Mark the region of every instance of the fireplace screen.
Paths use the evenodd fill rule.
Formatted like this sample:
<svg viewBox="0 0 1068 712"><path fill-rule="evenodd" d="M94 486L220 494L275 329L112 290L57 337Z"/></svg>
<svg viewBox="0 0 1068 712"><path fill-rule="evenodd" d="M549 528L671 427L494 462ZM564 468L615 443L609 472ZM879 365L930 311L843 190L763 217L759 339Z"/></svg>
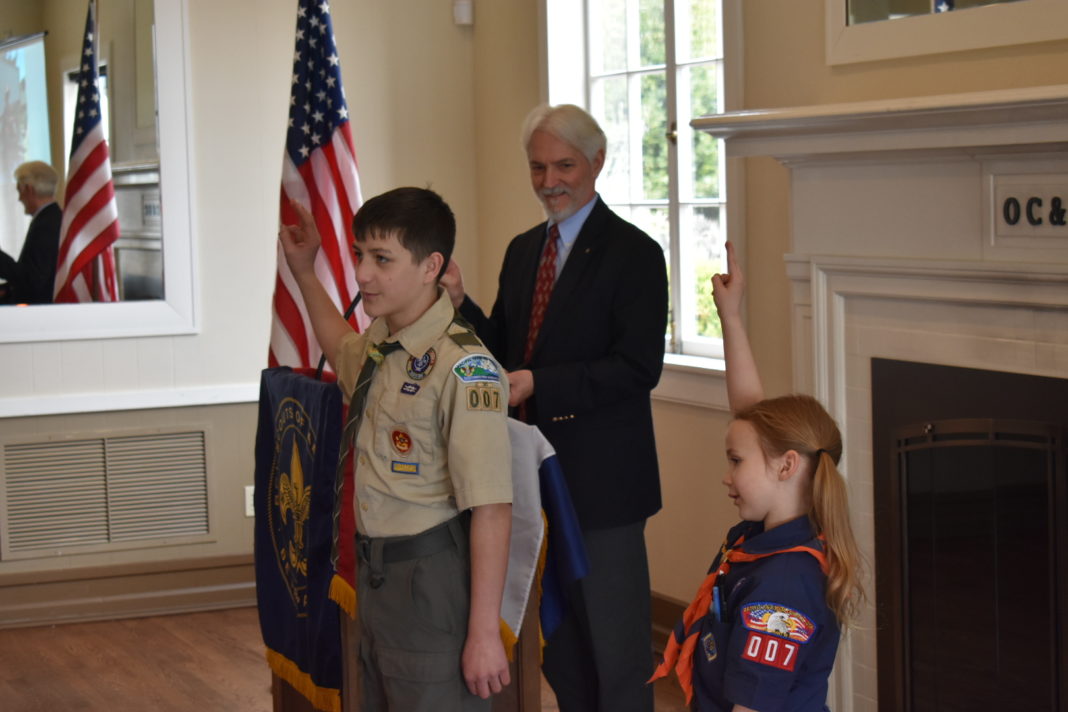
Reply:
<svg viewBox="0 0 1068 712"><path fill-rule="evenodd" d="M1056 710L1060 694L1057 681L1058 634L1057 576L1057 522L1065 517L1063 486L1056 476L1058 428L1022 422L986 420L937 421L901 430L896 441L902 505L904 635L906 708L914 712L989 709Z"/></svg>
<svg viewBox="0 0 1068 712"><path fill-rule="evenodd" d="M1068 416L1068 379L1054 378L872 358L873 494L879 709L894 712L970 712L974 710L1034 710L1068 712Z"/></svg>

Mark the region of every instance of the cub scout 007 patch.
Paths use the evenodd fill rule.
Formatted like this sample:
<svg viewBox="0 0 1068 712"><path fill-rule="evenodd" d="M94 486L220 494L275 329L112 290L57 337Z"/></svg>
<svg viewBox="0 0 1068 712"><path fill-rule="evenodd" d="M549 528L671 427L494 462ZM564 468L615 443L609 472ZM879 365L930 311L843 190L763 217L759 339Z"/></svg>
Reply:
<svg viewBox="0 0 1068 712"><path fill-rule="evenodd" d="M742 621L745 628L754 631L770 634L798 642L802 644L807 643L815 631L815 625L812 620L797 610L775 603L756 603L745 606L742 610Z"/></svg>
<svg viewBox="0 0 1068 712"><path fill-rule="evenodd" d="M750 631L743 650L742 658L761 664L789 671L794 671L800 647L798 643L754 631Z"/></svg>
<svg viewBox="0 0 1068 712"><path fill-rule="evenodd" d="M495 362L487 356L479 354L472 354L463 358L454 366L453 371L462 382L469 383L500 383L500 372Z"/></svg>
<svg viewBox="0 0 1068 712"><path fill-rule="evenodd" d="M475 385L467 386L466 391L467 405L468 410L501 411L502 407L501 389L497 386L484 383L480 383Z"/></svg>

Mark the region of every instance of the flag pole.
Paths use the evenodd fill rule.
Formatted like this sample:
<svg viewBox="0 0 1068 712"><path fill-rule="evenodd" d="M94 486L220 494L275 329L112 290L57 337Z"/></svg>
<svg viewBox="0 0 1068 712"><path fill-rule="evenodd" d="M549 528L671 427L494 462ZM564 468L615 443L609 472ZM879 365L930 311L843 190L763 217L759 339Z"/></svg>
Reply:
<svg viewBox="0 0 1068 712"><path fill-rule="evenodd" d="M343 315L343 319L347 322L352 315L361 300L362 296L361 292L357 292L355 296ZM326 356L324 352L320 357L315 375L315 380L321 380L326 360Z"/></svg>

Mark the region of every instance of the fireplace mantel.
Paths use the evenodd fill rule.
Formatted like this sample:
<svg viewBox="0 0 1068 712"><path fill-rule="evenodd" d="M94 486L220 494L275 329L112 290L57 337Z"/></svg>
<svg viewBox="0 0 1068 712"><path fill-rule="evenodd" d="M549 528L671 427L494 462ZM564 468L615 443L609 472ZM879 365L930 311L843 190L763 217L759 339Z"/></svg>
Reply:
<svg viewBox="0 0 1068 712"><path fill-rule="evenodd" d="M695 128L725 139L728 157L772 156L789 169L789 197L774 194L757 198L764 209L789 209L790 242L783 266L792 285L791 320L794 388L820 397L840 426L845 447L844 473L849 483L854 528L864 554L874 563L871 362L877 358L1062 378L1068 375L1068 230L1063 211L1068 204L1068 84L1016 90L731 113L692 121ZM830 690L830 707L853 712L878 712L880 683L876 639L878 629L873 599L857 627L844 637ZM1027 206L1040 207L1029 216L1043 224L1008 219L1010 205L1026 218Z"/></svg>
<svg viewBox="0 0 1068 712"><path fill-rule="evenodd" d="M727 153L729 157L769 156L788 162L812 157L889 152L954 152L967 154L998 151L1061 150L1068 148L1068 84L1020 89L802 107L740 111L693 119L692 127L727 140Z"/></svg>

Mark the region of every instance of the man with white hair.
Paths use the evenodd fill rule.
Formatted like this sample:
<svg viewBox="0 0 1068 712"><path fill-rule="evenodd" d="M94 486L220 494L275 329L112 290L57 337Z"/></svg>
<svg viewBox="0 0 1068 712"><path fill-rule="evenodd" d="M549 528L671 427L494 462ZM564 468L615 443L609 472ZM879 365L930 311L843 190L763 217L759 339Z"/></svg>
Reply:
<svg viewBox="0 0 1068 712"><path fill-rule="evenodd" d="M52 166L40 161L32 161L21 164L15 169L16 189L26 214L32 218L24 243L17 260L0 250L0 279L6 280L4 301L13 304L33 304L52 303L53 297L62 213L54 198L58 177Z"/></svg>
<svg viewBox="0 0 1068 712"><path fill-rule="evenodd" d="M561 712L652 712L652 687L645 684L652 672L649 574L644 537L645 520L661 508L661 500L650 398L662 370L668 303L667 274L662 248L644 232L613 213L596 193L595 182L605 162L606 138L594 118L576 105L542 106L533 109L525 122L522 136L533 188L549 219L511 240L500 274L497 298L488 317L465 293L459 268L453 262L442 281L456 306L509 373L510 403L519 418L538 426L555 448L575 506L591 566L590 574L568 590L569 609L562 624L547 640L543 670L557 697Z"/></svg>

